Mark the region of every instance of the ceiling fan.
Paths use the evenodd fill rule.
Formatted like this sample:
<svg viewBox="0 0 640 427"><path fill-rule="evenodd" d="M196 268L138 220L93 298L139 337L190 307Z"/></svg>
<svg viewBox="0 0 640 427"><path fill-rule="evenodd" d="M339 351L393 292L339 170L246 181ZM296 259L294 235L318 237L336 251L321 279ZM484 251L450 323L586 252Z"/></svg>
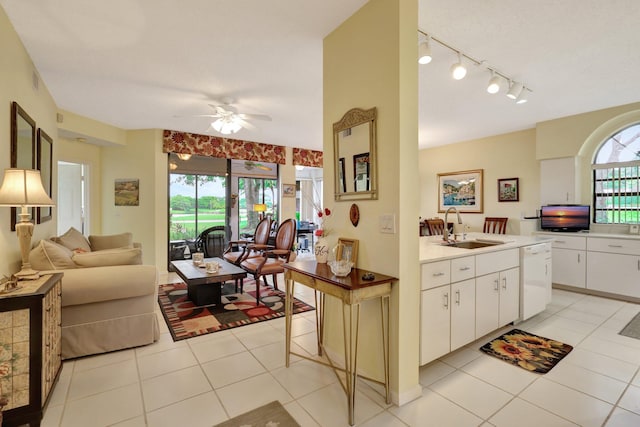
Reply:
<svg viewBox="0 0 640 427"><path fill-rule="evenodd" d="M248 121L253 120L258 120L271 121L271 117L263 114L251 114L238 112L237 108L233 106L233 100L229 98L224 98L222 102L216 101L212 101L215 103L207 104L215 111L211 114L196 115L191 117L206 117L215 118L208 131L212 129L222 134L232 134L238 132L241 128L255 129L255 126Z"/></svg>

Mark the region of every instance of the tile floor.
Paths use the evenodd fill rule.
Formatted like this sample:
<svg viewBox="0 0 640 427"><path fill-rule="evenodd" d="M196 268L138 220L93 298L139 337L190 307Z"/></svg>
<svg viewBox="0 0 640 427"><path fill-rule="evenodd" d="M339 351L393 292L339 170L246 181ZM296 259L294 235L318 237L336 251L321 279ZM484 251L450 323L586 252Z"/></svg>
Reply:
<svg viewBox="0 0 640 427"><path fill-rule="evenodd" d="M296 357L289 370L284 367L284 318L181 341L173 342L160 313L161 340L153 345L64 362L60 378L45 414L43 426L85 427L102 426L134 427L143 426L211 426L273 400L278 399L302 426L348 426L346 399L334 373L325 367ZM396 426L546 426L640 426L640 340L619 336L618 332L640 309L640 305L555 290L552 303L545 312L517 326L532 333L560 340L575 346L574 350L547 375L537 375L480 353L477 348L506 328L419 369L422 397L401 407L386 405L382 396L364 381L359 381L356 399L356 425L369 427ZM294 322L294 342L298 352L313 351L315 327L313 312L296 315ZM300 285L298 297L312 302L312 294Z"/></svg>

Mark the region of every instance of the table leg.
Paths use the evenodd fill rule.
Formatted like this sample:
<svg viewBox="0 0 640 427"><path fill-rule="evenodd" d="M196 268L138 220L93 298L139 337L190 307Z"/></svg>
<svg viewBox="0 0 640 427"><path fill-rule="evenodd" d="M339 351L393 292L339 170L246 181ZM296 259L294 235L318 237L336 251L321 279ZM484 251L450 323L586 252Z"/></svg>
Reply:
<svg viewBox="0 0 640 427"><path fill-rule="evenodd" d="M389 381L389 354L390 350L389 345L389 329L390 325L389 312L390 297L387 295L380 298L381 307L382 331L383 347L384 369L385 399L387 404L391 404Z"/></svg>
<svg viewBox="0 0 640 427"><path fill-rule="evenodd" d="M325 294L321 292L314 290L314 295L316 307L315 313L316 323L316 335L318 351L318 355L322 356L323 352L322 347L323 343L324 331L324 316L325 298Z"/></svg>
<svg viewBox="0 0 640 427"><path fill-rule="evenodd" d="M285 275L285 316L286 336L285 340L286 362L286 367L288 368L290 364L291 336L292 317L293 309L293 300L294 286L295 282L290 278L287 271Z"/></svg>
<svg viewBox="0 0 640 427"><path fill-rule="evenodd" d="M358 341L360 310L360 304L356 304L348 305L343 302L342 310L343 314L344 341L345 353L345 365L346 387L348 403L349 423L352 427L355 423L354 414L355 408L355 398L357 378L357 361ZM347 305L348 313L345 313L345 305Z"/></svg>

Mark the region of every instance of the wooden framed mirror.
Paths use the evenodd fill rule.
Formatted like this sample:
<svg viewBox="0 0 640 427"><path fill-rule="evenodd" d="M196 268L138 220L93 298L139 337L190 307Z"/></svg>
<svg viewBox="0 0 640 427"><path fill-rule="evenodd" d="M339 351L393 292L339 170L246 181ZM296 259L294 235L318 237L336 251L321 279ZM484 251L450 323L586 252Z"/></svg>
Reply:
<svg viewBox="0 0 640 427"><path fill-rule="evenodd" d="M35 169L36 163L36 127L35 122L15 101L12 102L11 117L11 167L22 169ZM15 225L19 220L17 208L11 208L11 230L15 232ZM34 218L34 208L31 208L31 217Z"/></svg>
<svg viewBox="0 0 640 427"><path fill-rule="evenodd" d="M353 267L356 268L357 267L358 245L359 241L356 239L352 239L340 237L338 240L337 249L335 255L337 261L341 260L345 260L353 262Z"/></svg>
<svg viewBox="0 0 640 427"><path fill-rule="evenodd" d="M50 198L52 195L52 148L53 142L52 138L41 129L39 127L37 134L37 167L41 172L41 177L44 189ZM52 219L52 207L48 206L49 207L41 207L37 208L37 223L41 223Z"/></svg>
<svg viewBox="0 0 640 427"><path fill-rule="evenodd" d="M369 200L378 198L377 187L376 131L377 109L374 107L367 110L356 108L349 110L341 119L333 125L334 145L335 201L348 200Z"/></svg>

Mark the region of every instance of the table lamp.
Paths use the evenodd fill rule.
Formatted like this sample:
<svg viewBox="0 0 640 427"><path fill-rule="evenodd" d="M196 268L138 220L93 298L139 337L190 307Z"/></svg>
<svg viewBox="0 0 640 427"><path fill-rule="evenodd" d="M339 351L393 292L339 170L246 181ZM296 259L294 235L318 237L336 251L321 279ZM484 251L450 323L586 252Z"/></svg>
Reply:
<svg viewBox="0 0 640 427"><path fill-rule="evenodd" d="M262 220L264 216L264 211L265 213L267 208L266 204L255 204L254 203L253 208L254 211L259 213L259 219Z"/></svg>
<svg viewBox="0 0 640 427"><path fill-rule="evenodd" d="M33 234L34 225L30 220L30 214L27 208L41 206L54 206L54 203L46 193L42 183L40 171L36 170L10 168L4 170L4 178L0 190L0 206L15 207L20 207L21 211L19 215L20 220L16 225L16 233L19 240L22 260L22 270L15 275L19 279L37 279L39 276L39 272L32 269L29 260L29 254L31 247L31 238Z"/></svg>

